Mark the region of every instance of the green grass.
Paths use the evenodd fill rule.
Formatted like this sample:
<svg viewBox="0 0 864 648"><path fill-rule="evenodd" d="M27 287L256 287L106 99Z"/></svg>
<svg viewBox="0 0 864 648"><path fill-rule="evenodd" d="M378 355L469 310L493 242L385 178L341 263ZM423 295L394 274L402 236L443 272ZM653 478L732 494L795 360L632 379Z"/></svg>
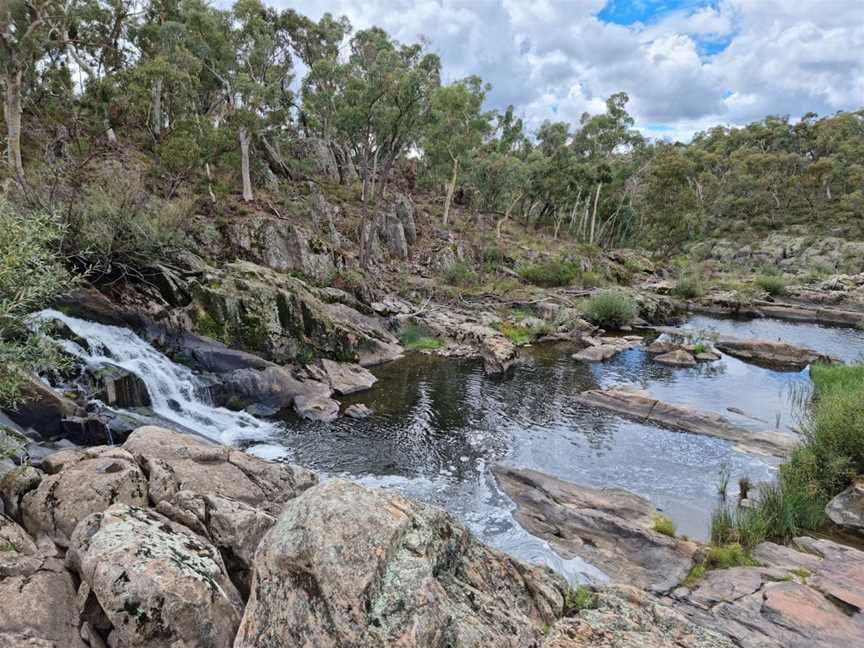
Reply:
<svg viewBox="0 0 864 648"><path fill-rule="evenodd" d="M694 275L689 275L680 278L676 283L671 292L674 296L686 299L693 299L701 297L705 291L704 287L700 279Z"/></svg>
<svg viewBox="0 0 864 648"><path fill-rule="evenodd" d="M581 274L581 267L578 263L559 258L559 259L544 260L522 265L517 270L518 274L527 282L541 287L555 287L571 285Z"/></svg>
<svg viewBox="0 0 864 648"><path fill-rule="evenodd" d="M413 325L402 328L399 335L400 342L405 349L410 351L433 350L440 348L442 346L442 342L428 335L422 328Z"/></svg>
<svg viewBox="0 0 864 648"><path fill-rule="evenodd" d="M614 290L605 290L591 297L583 305L583 316L593 324L609 329L619 329L633 321L638 314L638 307L633 298L623 292Z"/></svg>
<svg viewBox="0 0 864 648"><path fill-rule="evenodd" d="M864 469L864 369L861 365L843 366L813 365L811 373L815 386L815 395L808 418L803 427L803 443L794 450L787 463L781 465L776 483L761 485L756 496L748 498L753 502L753 507L739 508L722 505L713 515L711 532L714 543L737 542L748 548L764 540L786 542L803 533L819 529L825 524L824 508L830 499L845 489Z"/></svg>
<svg viewBox="0 0 864 648"><path fill-rule="evenodd" d="M772 296L780 296L786 294L786 283L784 277L777 275L766 274L760 276L755 279L755 284Z"/></svg>
<svg viewBox="0 0 864 648"><path fill-rule="evenodd" d="M662 514L656 513L653 517L652 527L655 532L674 538L677 531L676 526L672 519Z"/></svg>
<svg viewBox="0 0 864 648"><path fill-rule="evenodd" d="M531 343L538 338L548 334L552 332L552 326L546 323L539 325L527 327L514 322L504 321L498 327L501 333L517 346L523 346Z"/></svg>
<svg viewBox="0 0 864 648"><path fill-rule="evenodd" d="M683 583L686 587L693 587L708 571L738 567L758 566L757 562L751 557L749 553L742 545L735 543L713 546L709 549L703 561L693 567Z"/></svg>
<svg viewBox="0 0 864 648"><path fill-rule="evenodd" d="M596 608L597 603L596 596L592 590L587 587L581 585L574 588L570 588L565 592L564 603L564 612L566 616L574 616L583 610Z"/></svg>
<svg viewBox="0 0 864 648"><path fill-rule="evenodd" d="M706 344L701 342L694 344L693 353L697 355L708 351L708 348Z"/></svg>

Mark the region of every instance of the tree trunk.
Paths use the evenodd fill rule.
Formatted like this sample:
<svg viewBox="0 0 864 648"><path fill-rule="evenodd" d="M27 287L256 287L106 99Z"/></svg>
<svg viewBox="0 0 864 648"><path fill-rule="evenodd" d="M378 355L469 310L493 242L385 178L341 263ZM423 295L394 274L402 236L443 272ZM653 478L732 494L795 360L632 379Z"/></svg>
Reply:
<svg viewBox="0 0 864 648"><path fill-rule="evenodd" d="M162 93L162 79L160 77L154 81L151 89L152 99L152 110L153 130L154 134L157 138L160 136L162 123L161 97Z"/></svg>
<svg viewBox="0 0 864 648"><path fill-rule="evenodd" d="M458 158L454 158L453 171L451 181L448 187L445 201L443 219L443 224L446 226L448 222L450 208L458 176L459 162Z"/></svg>
<svg viewBox="0 0 864 648"><path fill-rule="evenodd" d="M596 191L592 215L589 241L589 245L594 243L596 225L597 211L600 193L602 187L602 183L598 183L597 191Z"/></svg>
<svg viewBox="0 0 864 648"><path fill-rule="evenodd" d="M118 142L115 131L107 118L105 121L105 131L107 138L108 142L113 146L117 144Z"/></svg>
<svg viewBox="0 0 864 648"><path fill-rule="evenodd" d="M375 153L374 153L369 196L370 200L374 200L375 196L377 174L378 164L378 160L380 148L376 148Z"/></svg>
<svg viewBox="0 0 864 648"><path fill-rule="evenodd" d="M241 151L241 167L243 190L243 200L250 203L254 198L252 188L250 173L250 165L249 156L250 138L248 130L244 127L239 128L239 139Z"/></svg>
<svg viewBox="0 0 864 648"><path fill-rule="evenodd" d="M21 88L22 84L22 74L20 70L13 73L5 75L5 91L4 111L7 128L7 156L9 173L21 183L24 179L24 175L21 148L22 108Z"/></svg>

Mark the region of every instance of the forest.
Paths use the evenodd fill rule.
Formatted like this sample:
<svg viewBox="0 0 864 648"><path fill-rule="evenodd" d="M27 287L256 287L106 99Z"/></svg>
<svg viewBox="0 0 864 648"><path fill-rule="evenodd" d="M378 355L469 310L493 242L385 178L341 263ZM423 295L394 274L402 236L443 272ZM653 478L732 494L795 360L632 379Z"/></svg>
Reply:
<svg viewBox="0 0 864 648"><path fill-rule="evenodd" d="M474 76L444 85L441 59L424 43L401 44L379 28L354 31L347 18L325 15L317 22L292 10L279 11L256 0L240 0L226 11L196 0L10 0L0 18L0 42L7 160L5 178L21 187L17 195L29 205L61 214L74 239L105 245L92 221L107 222L144 211L163 215L148 226L154 239L171 238L171 224L225 208L225 199L271 200L275 181L304 181L317 174L299 150L326 146L339 166L315 178L351 187L360 202L370 204L407 175L415 188L440 195L442 224L447 224L454 201L476 214L519 221L555 237L604 246L639 245L659 254L669 254L708 232L774 228L792 223L859 230L864 213L864 110L829 115L771 116L743 127L718 126L698 134L687 144L651 140L641 135L627 111L628 95L622 92L607 98L605 114L584 114L578 124L548 121L532 130L511 107L490 107L485 99L490 87ZM113 161L118 168L107 171L115 187L106 187L103 175Z"/></svg>

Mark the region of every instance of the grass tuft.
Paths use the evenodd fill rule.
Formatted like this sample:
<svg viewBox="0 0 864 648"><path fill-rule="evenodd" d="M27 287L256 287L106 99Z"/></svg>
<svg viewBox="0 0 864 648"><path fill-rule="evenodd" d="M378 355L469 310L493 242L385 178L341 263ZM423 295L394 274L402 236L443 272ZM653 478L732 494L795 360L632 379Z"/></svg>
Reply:
<svg viewBox="0 0 864 648"><path fill-rule="evenodd" d="M518 267L518 274L527 282L538 286L549 287L569 286L581 275L581 267L578 263L559 258L539 261Z"/></svg>
<svg viewBox="0 0 864 648"><path fill-rule="evenodd" d="M596 608L597 604L596 596L592 590L585 586L580 585L574 588L570 588L565 592L564 603L564 610L565 616L574 616L583 610Z"/></svg>
<svg viewBox="0 0 864 648"><path fill-rule="evenodd" d="M674 296L685 299L694 299L703 296L705 290L700 278L694 275L688 275L679 279L671 291Z"/></svg>
<svg viewBox="0 0 864 648"><path fill-rule="evenodd" d="M674 538L676 535L677 530L674 521L669 517L659 513L656 513L653 517L653 530L661 534Z"/></svg>
<svg viewBox="0 0 864 648"><path fill-rule="evenodd" d="M772 296L780 296L786 294L786 283L784 278L779 275L774 275L767 274L759 276L755 280L755 284Z"/></svg>
<svg viewBox="0 0 864 648"><path fill-rule="evenodd" d="M594 295L586 301L583 307L583 314L585 318L595 325L610 329L619 329L631 323L638 314L638 307L633 298L623 292L612 290L607 290Z"/></svg>

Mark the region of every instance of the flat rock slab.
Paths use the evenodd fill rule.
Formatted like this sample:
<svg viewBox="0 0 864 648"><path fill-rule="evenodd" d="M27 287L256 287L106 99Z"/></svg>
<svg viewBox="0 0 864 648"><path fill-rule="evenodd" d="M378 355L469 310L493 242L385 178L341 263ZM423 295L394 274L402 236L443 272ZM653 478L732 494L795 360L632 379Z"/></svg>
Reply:
<svg viewBox="0 0 864 648"><path fill-rule="evenodd" d="M652 526L657 510L649 501L625 490L613 488L598 489L576 485L536 471L511 468L499 465L492 469L501 489L517 504L516 519L529 532L548 541L565 558L580 557L602 570L614 581L661 592L670 590L686 577L692 566L697 547L695 543L681 541L653 531Z"/></svg>
<svg viewBox="0 0 864 648"><path fill-rule="evenodd" d="M717 349L732 356L751 363L772 368L794 370L800 371L810 364L817 362L841 362L838 358L806 348L793 345L780 341L754 339L749 341L723 337L714 342Z"/></svg>
<svg viewBox="0 0 864 648"><path fill-rule="evenodd" d="M669 404L650 397L644 393L622 389L601 389L582 392L575 396L576 401L583 405L605 409L649 423L654 423L677 430L725 439L734 443L740 450L760 454L768 454L781 457L786 456L798 443L798 438L789 434L778 432L757 432L738 426L719 414L699 410L686 406Z"/></svg>
<svg viewBox="0 0 864 648"><path fill-rule="evenodd" d="M697 362L693 355L689 352L683 349L678 349L658 355L653 359L657 362L671 366L680 367L692 367L696 366Z"/></svg>
<svg viewBox="0 0 864 648"><path fill-rule="evenodd" d="M758 567L741 567L709 572L691 588L678 588L669 599L677 610L702 627L712 629L731 638L738 646L765 648L847 648L860 645L864 632L864 552L826 540L800 537L789 547L764 542L754 549L753 557L762 564Z"/></svg>

